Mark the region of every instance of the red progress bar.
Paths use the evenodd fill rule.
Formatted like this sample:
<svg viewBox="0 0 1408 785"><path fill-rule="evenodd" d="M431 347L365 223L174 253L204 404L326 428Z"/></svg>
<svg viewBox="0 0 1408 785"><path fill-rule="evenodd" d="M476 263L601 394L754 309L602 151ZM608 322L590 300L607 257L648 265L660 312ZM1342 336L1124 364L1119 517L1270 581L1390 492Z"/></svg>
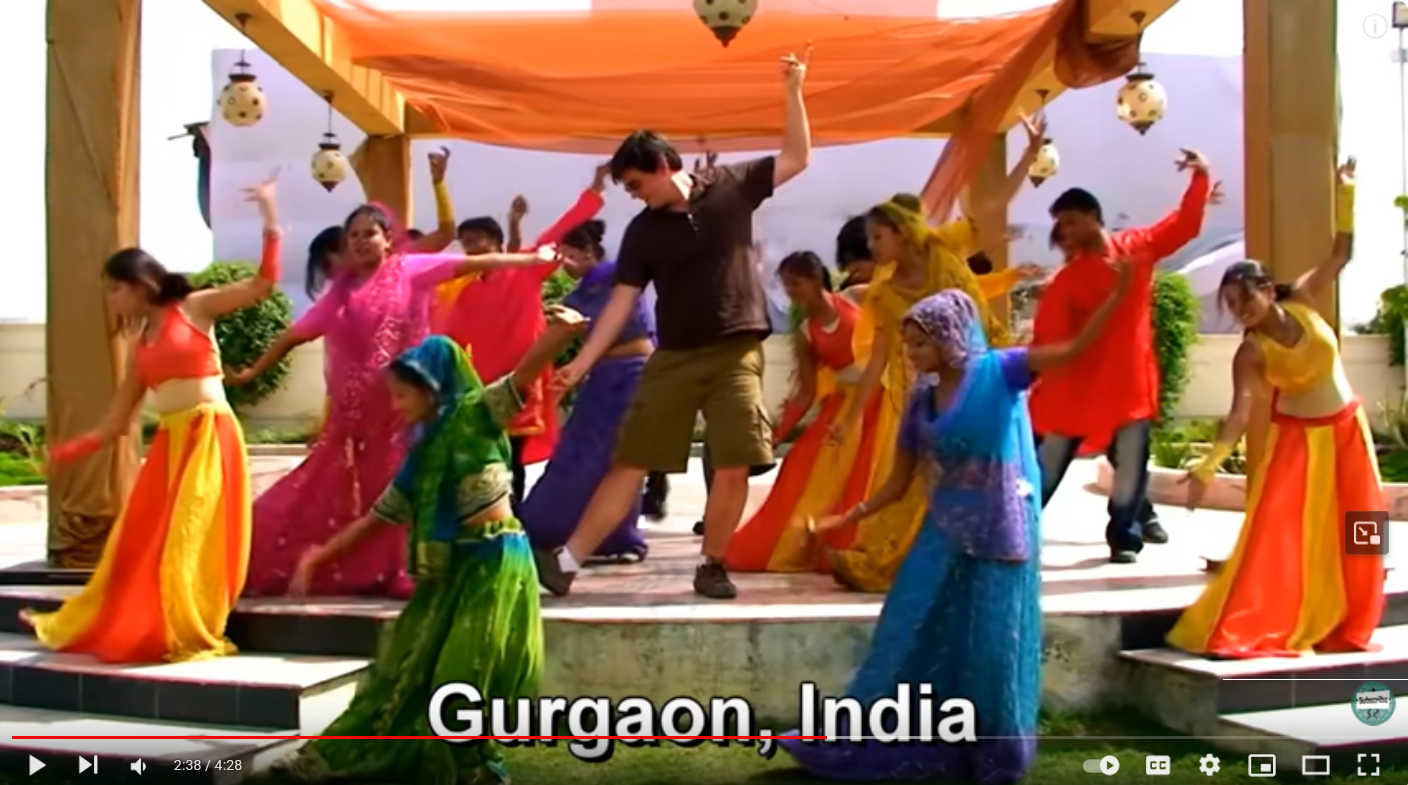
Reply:
<svg viewBox="0 0 1408 785"><path fill-rule="evenodd" d="M827 740L826 736L779 735L773 736L433 736L338 736L265 734L261 735L218 736L48 736L11 736L12 740L258 740L277 739L320 740L367 740L371 739L426 740L439 739L457 741L479 740L510 741L562 740L569 741L598 740L639 741L650 740L691 741L790 740Z"/></svg>

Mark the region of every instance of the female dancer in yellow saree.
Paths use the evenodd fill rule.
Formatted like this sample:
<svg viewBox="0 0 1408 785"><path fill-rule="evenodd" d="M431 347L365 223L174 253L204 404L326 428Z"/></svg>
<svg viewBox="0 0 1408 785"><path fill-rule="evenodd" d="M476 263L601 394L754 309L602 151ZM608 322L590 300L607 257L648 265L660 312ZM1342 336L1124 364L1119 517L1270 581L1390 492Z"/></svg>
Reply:
<svg viewBox="0 0 1408 785"><path fill-rule="evenodd" d="M1353 159L1340 169L1334 245L1328 259L1292 284L1276 284L1259 262L1243 261L1227 267L1218 294L1246 331L1233 362L1234 400L1211 453L1188 472L1189 508L1197 506L1209 482L1252 420L1253 390L1261 383L1272 389L1271 424L1247 494L1246 515L1232 556L1167 636L1171 645L1189 652L1223 658L1294 656L1311 651L1368 651L1384 607L1382 554L1346 541L1345 521L1351 511L1386 510L1367 417L1349 384L1338 349L1338 336L1310 304L1317 294L1332 285L1349 260L1353 230Z"/></svg>
<svg viewBox="0 0 1408 785"><path fill-rule="evenodd" d="M977 241L973 224L965 217L936 228L928 224L919 198L902 193L871 209L866 217L874 259L882 261L867 292L863 312L856 329L857 355L869 358L861 378L860 391L830 432L831 442L843 444L850 430L859 426L865 402L878 393L881 398L874 445L894 445L913 379L904 351L901 328L905 314L920 300L945 289L962 289L975 304L990 343L998 348L1007 344L1007 329L988 311L986 294L965 260ZM887 592L923 520L927 505L926 487L914 481L902 500L860 523L852 547L830 552L834 578L848 588L868 592ZM891 450L879 449L871 475L870 488L880 488L891 471Z"/></svg>
<svg viewBox="0 0 1408 785"><path fill-rule="evenodd" d="M258 204L264 220L263 255L257 276L218 288L197 290L185 276L169 271L139 247L120 250L103 267L110 311L141 325L127 374L96 430L51 449L51 462L63 463L93 456L129 430L147 392L160 417L159 428L93 575L83 590L52 613L21 612L21 621L32 628L41 644L56 651L89 655L106 662L129 663L201 659L235 652L225 635L225 623L244 586L250 542L251 502L246 450L240 425L226 399L213 327L217 318L252 305L271 294L280 278L280 233L274 205L273 181L248 191L248 199Z"/></svg>

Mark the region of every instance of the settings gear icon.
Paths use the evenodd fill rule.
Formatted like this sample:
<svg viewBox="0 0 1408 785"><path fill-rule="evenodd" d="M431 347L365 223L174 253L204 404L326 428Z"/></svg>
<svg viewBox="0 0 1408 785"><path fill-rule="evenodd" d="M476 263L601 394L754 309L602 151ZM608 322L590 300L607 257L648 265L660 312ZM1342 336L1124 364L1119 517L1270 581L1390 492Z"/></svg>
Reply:
<svg viewBox="0 0 1408 785"><path fill-rule="evenodd" d="M1200 760L1199 765L1200 771L1209 777L1217 773L1220 769L1220 760L1212 754L1207 754Z"/></svg>

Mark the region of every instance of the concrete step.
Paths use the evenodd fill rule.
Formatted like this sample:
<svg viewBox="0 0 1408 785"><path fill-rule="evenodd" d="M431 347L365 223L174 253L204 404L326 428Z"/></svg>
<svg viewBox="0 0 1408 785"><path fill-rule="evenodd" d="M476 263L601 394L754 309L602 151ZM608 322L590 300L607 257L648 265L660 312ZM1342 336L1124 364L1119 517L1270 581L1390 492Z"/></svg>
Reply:
<svg viewBox="0 0 1408 785"><path fill-rule="evenodd" d="M265 769L304 742L289 737L299 734L294 730L271 731L230 725L176 724L146 720L0 705L0 769L11 774L5 781L19 781L19 774L30 771L30 755L45 764L34 779L50 782L79 782L90 776L101 782L149 785L156 783L208 783L212 785L234 785ZM151 736L204 737L198 738L136 740L129 738L82 739L20 739L15 736L83 736L116 737ZM144 764L140 773L130 768L138 759ZM91 765L80 772L79 755ZM210 737L246 736L241 740ZM191 766L190 761L199 761L201 766ZM97 771L92 768L96 755Z"/></svg>
<svg viewBox="0 0 1408 785"><path fill-rule="evenodd" d="M245 654L190 662L141 665L104 664L86 655L53 653L31 638L12 634L0 634L0 703L63 712L128 717L162 722L228 725L232 724L258 728L300 728L306 733L318 733L347 706L368 663L361 659L299 655Z"/></svg>
<svg viewBox="0 0 1408 785"><path fill-rule="evenodd" d="M383 626L395 619L405 603L396 600L361 598L259 598L242 600L229 619L227 634L244 652L272 652L362 658L375 656ZM63 600L77 593L78 587L54 586L0 586L0 633L27 634L18 618L19 612L28 608L43 612L57 609Z"/></svg>
<svg viewBox="0 0 1408 785"><path fill-rule="evenodd" d="M1213 660L1167 648L1121 652L1120 659L1132 695L1161 696L1159 701L1145 701L1141 709L1174 730L1201 736L1218 736L1222 715L1338 704L1348 720L1357 726L1349 707L1354 691L1366 681L1382 681L1396 693L1408 694L1408 626L1389 626L1378 629L1373 640L1384 648L1380 651L1242 660Z"/></svg>
<svg viewBox="0 0 1408 785"><path fill-rule="evenodd" d="M1408 707L1399 707L1386 723L1375 726L1362 723L1353 714L1350 703L1348 699L1337 703L1263 711L1231 713L1221 719L1218 736L1218 746L1247 754L1276 754L1283 774L1301 772L1305 756L1325 756L1329 758L1332 773L1339 776L1378 776L1373 772L1380 767L1408 762Z"/></svg>

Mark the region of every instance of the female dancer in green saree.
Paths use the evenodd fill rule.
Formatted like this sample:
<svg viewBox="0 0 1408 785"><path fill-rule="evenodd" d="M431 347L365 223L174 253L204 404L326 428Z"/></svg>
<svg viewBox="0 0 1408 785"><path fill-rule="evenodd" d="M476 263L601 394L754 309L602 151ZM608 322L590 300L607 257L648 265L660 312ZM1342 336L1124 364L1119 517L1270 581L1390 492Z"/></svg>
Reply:
<svg viewBox="0 0 1408 785"><path fill-rule="evenodd" d="M434 335L401 355L389 368L392 401L399 413L419 430L419 437L394 481L367 515L303 557L289 590L296 594L305 591L316 571L340 558L384 525L409 524L409 559L417 585L363 686L346 711L322 733L331 736L434 736L426 711L435 688L451 681L473 683L485 697L509 701L537 693L544 662L537 577L529 545L510 509L510 447L504 428L521 407L525 392L586 323L580 314L560 307L549 314L549 329L510 375L485 386L476 375L465 352L450 339ZM449 785L509 782L499 750L492 742L449 743L435 739L366 741L329 739L309 742L285 768L301 781L344 780Z"/></svg>

